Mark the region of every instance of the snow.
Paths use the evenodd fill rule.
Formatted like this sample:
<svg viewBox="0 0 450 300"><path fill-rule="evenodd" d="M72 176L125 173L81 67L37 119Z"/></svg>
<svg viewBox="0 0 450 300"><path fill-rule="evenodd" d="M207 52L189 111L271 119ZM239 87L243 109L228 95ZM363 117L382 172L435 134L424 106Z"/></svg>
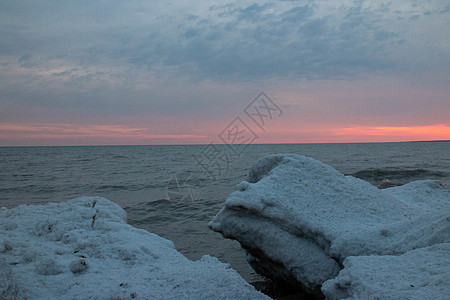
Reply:
<svg viewBox="0 0 450 300"><path fill-rule="evenodd" d="M378 256L352 256L345 259L344 264L345 268L340 272L337 278L326 281L321 289L328 299L424 299L441 299L450 297L450 243L443 243L410 251L405 254L397 256L390 255Z"/></svg>
<svg viewBox="0 0 450 300"><path fill-rule="evenodd" d="M311 158L295 155L270 155L259 160L251 170L246 180L238 184L235 191L227 199L224 207L209 224L210 228L221 233L226 237L238 240L249 253L249 263L259 272L277 279L290 282L294 279L303 289L318 295L322 294L321 287L324 282L340 277L342 272L357 272L358 267L347 269L348 265L365 257L380 257L380 259L395 257L417 258L418 267L412 271L420 273L421 255L415 256L409 253L417 249L450 242L449 216L450 212L450 189L436 182L429 180L415 182L402 186L381 190L362 180L349 176L345 176L331 167ZM375 277L381 280L372 284L373 296L385 288L381 277ZM333 289L327 289L327 297L332 298ZM443 279L441 285L450 284Z"/></svg>
<svg viewBox="0 0 450 300"><path fill-rule="evenodd" d="M117 205L104 198L96 197L82 197L63 203L51 203L41 206L20 206L9 210L5 208L0 208L0 299L84 299L88 298L105 299L207 299L228 298L268 299L265 295L258 292L233 270L213 257L205 256L197 261L191 261L177 251L172 242L144 230L138 229L126 224L126 212Z"/></svg>

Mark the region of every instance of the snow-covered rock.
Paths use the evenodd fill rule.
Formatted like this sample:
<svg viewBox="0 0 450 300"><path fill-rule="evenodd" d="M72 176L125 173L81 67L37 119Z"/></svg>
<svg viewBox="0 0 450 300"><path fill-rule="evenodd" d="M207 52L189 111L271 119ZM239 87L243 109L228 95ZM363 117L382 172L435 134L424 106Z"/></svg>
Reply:
<svg viewBox="0 0 450 300"><path fill-rule="evenodd" d="M339 274L337 278L326 281L323 285L322 290L328 299L396 299L445 299L450 297L450 243L443 243L410 251L402 255L396 256L391 255L353 256L344 259L344 268Z"/></svg>
<svg viewBox="0 0 450 300"><path fill-rule="evenodd" d="M349 176L345 176L331 167L311 158L295 155L270 155L258 161L251 170L246 180L240 183L226 201L224 207L209 224L210 228L221 233L226 237L238 240L248 253L248 260L255 270L265 275L289 282L317 295L322 295L320 288L325 281L335 278L349 260L345 260L348 256L387 255L401 255L418 248L450 242L449 218L450 214L450 190L436 182L427 180L412 183L402 186L381 190L362 180Z"/></svg>
<svg viewBox="0 0 450 300"><path fill-rule="evenodd" d="M120 207L104 198L94 197L82 197L63 203L51 203L41 206L20 206L9 210L5 208L0 209L0 299L89 299L206 299L229 298L268 299L265 295L258 292L233 270L213 257L205 256L197 261L191 261L177 251L172 242L144 230L134 228L126 223L126 213Z"/></svg>

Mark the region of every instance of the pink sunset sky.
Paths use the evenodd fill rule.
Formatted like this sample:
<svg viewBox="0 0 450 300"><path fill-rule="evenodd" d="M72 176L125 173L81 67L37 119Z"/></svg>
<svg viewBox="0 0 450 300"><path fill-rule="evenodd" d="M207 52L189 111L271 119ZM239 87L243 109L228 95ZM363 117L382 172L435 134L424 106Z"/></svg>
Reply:
<svg viewBox="0 0 450 300"><path fill-rule="evenodd" d="M449 28L450 10L444 2L436 1L413 5L408 1L367 1L356 4L351 1L320 1L286 2L256 1L200 3L184 0L172 5L162 1L134 1L110 4L106 2L79 3L50 1L44 2L15 1L0 4L0 37L2 44L0 51L0 146L196 144L223 143L219 136L236 117L240 118L257 137L252 143L321 143L450 140L450 43ZM280 113L267 118L265 126L261 128L245 114L245 109L261 92L265 92L280 109Z"/></svg>

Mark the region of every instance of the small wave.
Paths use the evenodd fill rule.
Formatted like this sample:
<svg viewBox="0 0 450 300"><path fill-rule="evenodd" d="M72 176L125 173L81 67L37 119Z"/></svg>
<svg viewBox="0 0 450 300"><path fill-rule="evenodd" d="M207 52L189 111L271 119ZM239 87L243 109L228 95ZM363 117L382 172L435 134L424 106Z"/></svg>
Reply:
<svg viewBox="0 0 450 300"><path fill-rule="evenodd" d="M99 186L95 189L99 192L112 191L119 191L126 190L124 191L130 190L130 186L122 185L102 185L100 186Z"/></svg>
<svg viewBox="0 0 450 300"><path fill-rule="evenodd" d="M94 160L90 158L84 158L82 159L77 159L74 161L81 162L89 162Z"/></svg>
<svg viewBox="0 0 450 300"><path fill-rule="evenodd" d="M110 158L112 159L129 159L129 157L128 156L120 155L115 155Z"/></svg>
<svg viewBox="0 0 450 300"><path fill-rule="evenodd" d="M114 184L102 185L98 186L95 188L96 192L102 192L121 191L134 191L132 192L141 191L149 191L160 188L164 188L167 187L167 183L163 182L161 183L155 183L147 184L149 183L139 184Z"/></svg>
<svg viewBox="0 0 450 300"><path fill-rule="evenodd" d="M449 175L444 172L440 171L432 171L422 168L417 169L367 169L356 172L348 175L362 179L367 181L378 187L384 188L386 187L402 185L412 181L427 179L440 179Z"/></svg>

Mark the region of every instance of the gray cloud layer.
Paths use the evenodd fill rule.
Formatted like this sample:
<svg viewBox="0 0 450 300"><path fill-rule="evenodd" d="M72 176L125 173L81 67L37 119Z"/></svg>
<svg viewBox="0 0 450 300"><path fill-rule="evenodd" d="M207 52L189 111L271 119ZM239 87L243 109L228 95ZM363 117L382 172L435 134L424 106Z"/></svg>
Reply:
<svg viewBox="0 0 450 300"><path fill-rule="evenodd" d="M445 1L432 1L425 4L421 1L400 1L388 4L380 4L376 1L294 1L269 2L229 1L208 7L188 2L172 7L164 2L148 3L144 1L63 1L3 1L1 5L1 54L12 57L18 57L18 63L24 67L34 67L52 60L66 60L81 66L95 64L108 66L130 64L156 71L160 67L173 67L177 72L210 78L253 78L277 76L298 76L331 78L352 75L360 72L390 68L394 69L400 65L412 65L418 69L423 61L430 62L425 55L449 59L449 38L443 25L448 27L450 5ZM74 75L69 71L54 74L60 76ZM434 67L441 65L439 60Z"/></svg>
<svg viewBox="0 0 450 300"><path fill-rule="evenodd" d="M175 106L186 109L191 106L218 105L205 101L215 94L197 82L211 82L218 85L251 82L259 80L333 79L352 79L361 74L376 72L388 72L397 76L412 76L419 71L449 78L450 60L450 38L449 33L450 5L445 0L387 2L371 1L216 1L214 5L187 0L169 4L164 1L22 1L0 1L0 99L2 106L35 103L48 108L87 108L141 110L143 100L150 111L170 111ZM189 105L180 100L187 94Z"/></svg>

